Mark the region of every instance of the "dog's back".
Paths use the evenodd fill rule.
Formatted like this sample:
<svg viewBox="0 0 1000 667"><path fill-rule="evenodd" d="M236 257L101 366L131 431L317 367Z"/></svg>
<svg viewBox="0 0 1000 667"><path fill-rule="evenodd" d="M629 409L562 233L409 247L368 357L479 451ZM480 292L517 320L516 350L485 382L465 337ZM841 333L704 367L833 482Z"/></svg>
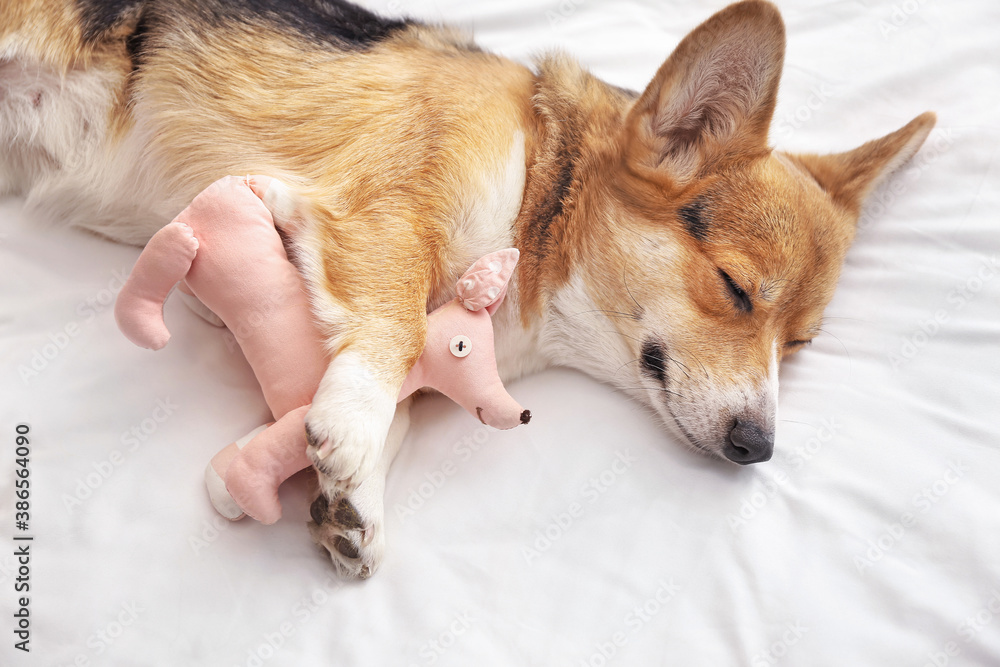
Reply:
<svg viewBox="0 0 1000 667"><path fill-rule="evenodd" d="M344 2L239 2L166 0L109 3L82 1L64 3L63 15L41 24L38 17L51 15L35 3L11 2L1 9L4 99L0 134L11 149L8 189L25 193L30 202L68 220L120 240L140 244L207 184L228 173L269 172L303 188L325 214L355 221L377 211L347 244L362 248L373 239L405 236L411 231L391 228L401 203L423 202L420 225L427 242L442 248L459 246L440 225L442 219L466 221L459 233L482 236L489 229L509 229L517 212L523 180L524 150L514 139L523 132L533 91L530 71L479 51L460 35L410 22L386 20ZM495 233L454 257L456 271L487 251L512 240ZM493 202L496 180L517 196ZM352 226L343 226L340 233L353 237Z"/></svg>

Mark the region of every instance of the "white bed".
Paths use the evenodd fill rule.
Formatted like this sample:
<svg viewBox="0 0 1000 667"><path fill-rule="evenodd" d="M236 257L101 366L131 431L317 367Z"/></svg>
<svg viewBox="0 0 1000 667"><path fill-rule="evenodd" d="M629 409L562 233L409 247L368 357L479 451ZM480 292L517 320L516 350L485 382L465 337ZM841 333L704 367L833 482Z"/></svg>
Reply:
<svg viewBox="0 0 1000 667"><path fill-rule="evenodd" d="M846 264L821 337L782 366L777 451L770 463L740 469L690 453L658 428L652 416L617 393L575 372L554 370L510 384L511 393L535 415L529 427L490 433L443 397L422 399L387 487L389 553L379 573L364 583L341 583L307 534L307 483L302 474L282 488L285 518L274 526L221 521L208 503L201 478L205 462L218 448L262 421L267 411L249 369L220 333L171 300L172 343L156 355L132 346L115 329L110 300L139 252L77 232L44 227L15 200L0 201L0 631L0 665L220 666L409 665L543 666L1000 665L1000 68L1000 5L979 0L780 2L788 27L787 61L771 141L780 148L817 151L843 150L889 132L928 108L939 113L939 125L915 161L876 193ZM479 0L371 1L370 7L475 28L481 45L520 60L548 47L565 47L608 81L640 89L681 37L725 2ZM14 649L17 570L14 535L30 535L30 655ZM28 532L14 529L15 426L30 425L31 514Z"/></svg>

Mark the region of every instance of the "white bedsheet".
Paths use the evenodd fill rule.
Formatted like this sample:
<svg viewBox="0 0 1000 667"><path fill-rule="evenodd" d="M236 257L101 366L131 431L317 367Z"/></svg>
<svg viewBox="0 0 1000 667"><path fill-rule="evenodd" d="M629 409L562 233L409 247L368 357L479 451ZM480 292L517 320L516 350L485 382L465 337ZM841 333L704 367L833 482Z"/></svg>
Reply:
<svg viewBox="0 0 1000 667"><path fill-rule="evenodd" d="M308 537L305 476L283 486L284 519L273 527L217 519L203 491L202 467L218 448L262 421L267 411L248 368L224 337L171 299L172 343L156 355L130 345L115 329L110 301L138 252L78 232L43 227L13 199L0 207L0 665L344 666L859 665L863 666L1000 665L1000 204L1000 4L973 0L780 2L788 27L787 61L771 140L781 149L841 151L894 129L926 109L939 112L939 125L915 161L876 193L847 262L821 336L782 367L776 456L766 464L741 469L694 455L660 431L649 414L608 388L572 371L554 370L513 383L509 389L535 416L529 427L490 433L445 398L427 398L414 408L413 428L390 475L387 493L389 551L381 571L367 582L342 584ZM521 60L547 47L563 46L616 85L641 88L680 38L724 2L458 0L394 0L369 6L474 28L482 45ZM14 535L30 535L30 655L14 650L17 570ZM27 533L14 529L15 424L30 424L31 516Z"/></svg>

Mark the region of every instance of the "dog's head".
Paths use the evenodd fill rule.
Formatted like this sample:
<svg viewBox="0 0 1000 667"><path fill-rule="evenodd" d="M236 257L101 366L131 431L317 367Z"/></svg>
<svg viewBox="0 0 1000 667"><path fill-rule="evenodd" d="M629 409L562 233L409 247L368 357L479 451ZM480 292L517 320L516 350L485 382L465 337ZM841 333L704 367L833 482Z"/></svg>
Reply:
<svg viewBox="0 0 1000 667"><path fill-rule="evenodd" d="M568 353L586 358L591 371L648 404L693 447L744 465L768 460L773 452L779 360L807 344L818 333L823 311L831 297L865 197L886 175L914 155L934 125L934 114L923 114L899 130L846 153L825 156L788 154L771 150L767 142L784 56L784 26L776 9L766 2L748 1L725 8L687 36L664 63L647 89L616 112L618 128L596 149L593 137L581 177L586 185L575 196L578 249L567 285L550 299L550 306L568 316L590 303L613 323L615 335L592 331L567 316L559 332Z"/></svg>

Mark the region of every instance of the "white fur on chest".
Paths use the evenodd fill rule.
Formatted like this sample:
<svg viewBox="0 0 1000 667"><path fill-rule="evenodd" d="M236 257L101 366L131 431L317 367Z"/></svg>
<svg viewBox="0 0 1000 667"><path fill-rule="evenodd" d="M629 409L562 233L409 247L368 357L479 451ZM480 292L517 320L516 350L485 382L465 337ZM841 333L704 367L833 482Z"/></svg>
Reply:
<svg viewBox="0 0 1000 667"><path fill-rule="evenodd" d="M502 305L493 316L495 347L498 373L503 382L508 382L529 374L542 370L552 364L540 344L541 323L537 322L525 328L521 321L516 276L508 287L508 295Z"/></svg>
<svg viewBox="0 0 1000 667"><path fill-rule="evenodd" d="M549 359L551 364L575 368L630 393L636 385L636 368L630 362L635 361L635 357L612 321L595 303L587 292L586 286L579 274L574 273L568 282L555 292L546 307L545 321L540 334L538 344L541 352Z"/></svg>

